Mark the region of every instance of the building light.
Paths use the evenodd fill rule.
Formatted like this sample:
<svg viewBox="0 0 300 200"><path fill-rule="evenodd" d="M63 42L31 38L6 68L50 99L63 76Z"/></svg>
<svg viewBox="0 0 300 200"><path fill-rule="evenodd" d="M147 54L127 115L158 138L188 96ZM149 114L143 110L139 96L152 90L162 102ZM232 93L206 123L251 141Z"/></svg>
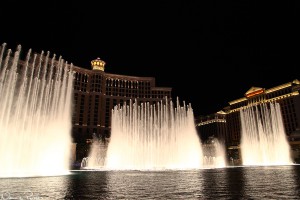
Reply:
<svg viewBox="0 0 300 200"><path fill-rule="evenodd" d="M97 59L91 61L91 65L93 70L99 70L104 71L104 67L106 63L98 57Z"/></svg>
<svg viewBox="0 0 300 200"><path fill-rule="evenodd" d="M262 89L260 90L258 90L254 92L247 94L246 95L247 98L260 94L264 92L264 90Z"/></svg>

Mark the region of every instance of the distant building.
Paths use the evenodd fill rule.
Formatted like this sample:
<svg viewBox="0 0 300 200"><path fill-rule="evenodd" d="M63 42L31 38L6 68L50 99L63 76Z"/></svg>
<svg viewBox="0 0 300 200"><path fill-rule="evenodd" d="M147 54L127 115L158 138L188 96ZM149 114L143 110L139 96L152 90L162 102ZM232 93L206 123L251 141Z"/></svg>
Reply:
<svg viewBox="0 0 300 200"><path fill-rule="evenodd" d="M212 137L218 138L221 141L225 141L226 139L226 134L227 130L226 123L226 113L223 111L219 111L219 112L209 115L206 116L202 116L196 119L196 128L199 134L199 136L201 139L201 141L205 141Z"/></svg>
<svg viewBox="0 0 300 200"><path fill-rule="evenodd" d="M241 130L240 109L250 104L274 101L280 104L285 131L293 151L294 159L299 154L300 156L300 94L299 96L300 88L300 83L297 79L290 82L268 89L257 87L252 87L245 93L244 97L234 100L229 102L229 106L226 107L221 111L215 114L196 119L197 123L196 126L201 138L205 139L209 136L213 135L219 138L223 138L225 132L225 141L228 153L237 155L239 148L241 137ZM223 121L225 120L226 131L220 128L221 121L219 115L220 113L224 114Z"/></svg>

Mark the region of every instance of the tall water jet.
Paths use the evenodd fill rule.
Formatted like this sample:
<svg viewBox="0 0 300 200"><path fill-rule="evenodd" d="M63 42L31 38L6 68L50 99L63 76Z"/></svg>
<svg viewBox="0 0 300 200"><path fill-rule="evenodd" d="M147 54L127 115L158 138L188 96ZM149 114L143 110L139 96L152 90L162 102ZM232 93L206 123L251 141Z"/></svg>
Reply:
<svg viewBox="0 0 300 200"><path fill-rule="evenodd" d="M180 106L178 99L175 107L172 101L167 100L151 105L147 102L139 105L135 102L130 101L129 105L115 106L112 112L111 138L108 147L104 168L115 170L154 170L177 169L197 169L202 167L202 151L200 138L198 136L195 128L193 111L190 105L186 105Z"/></svg>
<svg viewBox="0 0 300 200"><path fill-rule="evenodd" d="M292 164L292 161L290 153L290 147L288 143L286 135L282 118L281 111L279 103L275 102L265 103L249 106L244 108L240 110L241 124L242 132L241 139L241 149L242 161L243 165L287 165Z"/></svg>
<svg viewBox="0 0 300 200"><path fill-rule="evenodd" d="M18 177L39 176L58 175L68 173L70 164L71 148L71 105L73 77L72 66L66 62L61 57L55 61L55 54L51 59L49 51L45 56L43 51L39 54L32 54L30 49L27 54L25 60L20 60L21 46L20 44L14 53L11 49L6 50L6 44L4 43L1 48L0 61L0 140L0 177Z"/></svg>

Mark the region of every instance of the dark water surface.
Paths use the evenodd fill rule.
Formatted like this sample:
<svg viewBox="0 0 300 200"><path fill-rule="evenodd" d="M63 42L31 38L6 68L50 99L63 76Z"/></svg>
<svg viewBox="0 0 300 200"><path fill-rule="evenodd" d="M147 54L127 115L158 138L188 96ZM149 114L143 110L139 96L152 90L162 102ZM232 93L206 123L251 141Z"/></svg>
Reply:
<svg viewBox="0 0 300 200"><path fill-rule="evenodd" d="M47 177L17 178L0 178L0 199L78 199L82 200L87 199L136 199L140 200L147 199L247 199L300 199L300 165L294 165L292 166L245 167L233 167L214 169L206 169L182 171L73 171L70 175Z"/></svg>

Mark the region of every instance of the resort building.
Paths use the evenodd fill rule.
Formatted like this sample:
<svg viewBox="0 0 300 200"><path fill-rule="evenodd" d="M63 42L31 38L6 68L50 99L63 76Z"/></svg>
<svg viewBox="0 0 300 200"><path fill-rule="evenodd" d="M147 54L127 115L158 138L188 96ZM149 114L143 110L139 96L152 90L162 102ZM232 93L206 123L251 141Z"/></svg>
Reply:
<svg viewBox="0 0 300 200"><path fill-rule="evenodd" d="M200 116L200 117L196 119L196 124L197 124L196 128L198 133L202 133L198 135L201 139L201 141L205 141L213 137L217 138L221 141L225 141L226 139L226 131L227 133L226 124L226 113L223 111L219 111L219 112L211 114L211 115L204 116Z"/></svg>
<svg viewBox="0 0 300 200"><path fill-rule="evenodd" d="M163 101L167 98L171 100L171 94L172 88L166 87L156 87L155 78L151 77L140 77L106 73L105 70L105 62L98 58L91 62L91 70L74 66L74 93L73 110L72 125L73 123L72 135L75 143L77 143L77 149L78 157L84 157L87 150L86 147L86 142L89 142L93 137L93 135L104 140L104 141L110 138L111 123L111 112L115 105L126 103L128 105L131 101L139 104L143 102L148 102L152 104Z"/></svg>
<svg viewBox="0 0 300 200"><path fill-rule="evenodd" d="M222 111L214 114L196 119L197 124L196 125L198 132L203 140L207 139L210 135L216 137L225 142L228 156L238 159L238 154L241 137L241 128L240 109L252 104L257 104L265 102L279 102L284 125L285 132L292 149L293 158L298 159L300 150L300 94L299 96L300 88L300 83L297 79L290 82L279 85L269 89L258 87L252 87L247 91L243 97L229 102L228 106L224 107Z"/></svg>

